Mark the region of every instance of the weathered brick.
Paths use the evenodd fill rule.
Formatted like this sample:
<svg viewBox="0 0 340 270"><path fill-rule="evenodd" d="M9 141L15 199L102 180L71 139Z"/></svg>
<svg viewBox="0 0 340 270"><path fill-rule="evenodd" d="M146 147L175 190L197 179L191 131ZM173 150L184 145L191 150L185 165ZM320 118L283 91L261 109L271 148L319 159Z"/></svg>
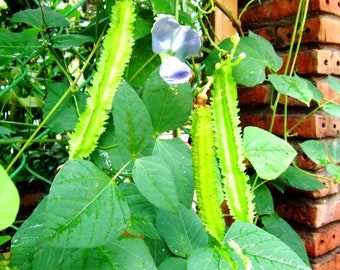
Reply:
<svg viewBox="0 0 340 270"><path fill-rule="evenodd" d="M340 248L337 248L337 249L322 256L316 258L312 258L311 256L310 260L311 266L313 270L340 270Z"/></svg>
<svg viewBox="0 0 340 270"><path fill-rule="evenodd" d="M259 22L264 23L267 21L279 20L287 17L291 17L296 16L297 11L300 0L268 0L266 1L261 1L261 3L251 5L244 13L241 19L242 24L245 25L257 23ZM338 15L340 15L340 6L338 1L320 0L311 0L309 3L309 8L308 12L313 14L328 13Z"/></svg>
<svg viewBox="0 0 340 270"><path fill-rule="evenodd" d="M300 51L297 57L296 62L295 68L296 72L300 75L340 75L340 50L332 49L311 49L313 50ZM287 61L287 56L283 56L284 63L283 66L284 67ZM283 67L280 71L282 73L284 69Z"/></svg>
<svg viewBox="0 0 340 270"><path fill-rule="evenodd" d="M298 226L300 227L294 227L294 229L299 235L305 244L306 250L309 256L316 257L322 255L331 251L337 248L340 244L340 222L335 222L337 223L332 223L324 227L317 229L309 229L304 227Z"/></svg>
<svg viewBox="0 0 340 270"><path fill-rule="evenodd" d="M311 116L306 119L298 126L292 130L291 134L295 134L300 137L307 138L316 138L335 137L339 136L340 130L340 118L322 113L321 112ZM269 111L262 111L258 110L254 111L248 110L241 110L240 118L242 127L249 126L256 126L268 130L270 126L271 120L271 115ZM283 134L283 126L284 116L281 114L277 114L275 117L275 123L272 132L277 135L282 136ZM287 127L288 129L292 128L295 124L305 116L304 114L290 114L287 118Z"/></svg>
<svg viewBox="0 0 340 270"><path fill-rule="evenodd" d="M249 105L260 105L269 104L271 92L271 85L263 84L252 87L238 87L238 96L239 104L244 106Z"/></svg>
<svg viewBox="0 0 340 270"><path fill-rule="evenodd" d="M326 225L336 221L340 221L340 193L320 199L312 199L301 197L291 196L286 195L283 197L276 195L274 198L276 202L275 208L278 214L285 219L289 221L295 222L299 224L306 225L311 228L319 228Z"/></svg>
<svg viewBox="0 0 340 270"><path fill-rule="evenodd" d="M336 34L340 26L340 19L336 17L317 17L313 18L307 19L305 24L301 42L304 43L316 43L339 44L340 42L340 36ZM278 42L275 43L276 46L280 46L281 48L290 46L294 29L294 24L281 26L277 28L277 36Z"/></svg>

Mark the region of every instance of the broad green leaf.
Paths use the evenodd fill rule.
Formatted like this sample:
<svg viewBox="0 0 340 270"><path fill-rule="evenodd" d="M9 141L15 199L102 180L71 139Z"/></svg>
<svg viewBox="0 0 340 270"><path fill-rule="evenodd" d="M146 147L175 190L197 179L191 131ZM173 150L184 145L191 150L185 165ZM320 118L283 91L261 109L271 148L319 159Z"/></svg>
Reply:
<svg viewBox="0 0 340 270"><path fill-rule="evenodd" d="M9 241L10 239L11 241L11 236L9 235L4 235L0 236L0 246Z"/></svg>
<svg viewBox="0 0 340 270"><path fill-rule="evenodd" d="M145 244L142 239L130 237L122 237L115 240L106 245L88 249L78 249L67 257L64 257L64 262L59 267L59 269L75 269L84 270L95 269L102 270L111 269L118 270L122 269L131 270L142 270L146 269L155 270L157 269L149 252L148 248ZM44 269L50 269L49 267Z"/></svg>
<svg viewBox="0 0 340 270"><path fill-rule="evenodd" d="M257 185L259 185L254 191L255 198L254 196L253 202L255 203L255 207L256 213L260 216L266 214L272 214L274 211L274 204L272 196L270 191L266 184L259 184L264 180L258 179ZM250 185L253 185L254 176L250 179L251 181Z"/></svg>
<svg viewBox="0 0 340 270"><path fill-rule="evenodd" d="M9 177L7 173L4 168L0 164L0 222L0 231L5 229L11 225L15 221L18 211L19 211L20 199L18 191L13 181Z"/></svg>
<svg viewBox="0 0 340 270"><path fill-rule="evenodd" d="M163 261L163 263L159 266L158 270L187 270L187 260L183 258L173 257L172 257Z"/></svg>
<svg viewBox="0 0 340 270"><path fill-rule="evenodd" d="M244 137L243 137L245 153L246 158L250 161L260 178L267 180L271 180L276 178L283 173L290 164L296 155L296 151L294 149L289 143L265 130L255 127L249 126L244 129Z"/></svg>
<svg viewBox="0 0 340 270"><path fill-rule="evenodd" d="M175 2L171 0L151 0L153 8L154 15L161 14L174 14L175 12L175 6L174 4Z"/></svg>
<svg viewBox="0 0 340 270"><path fill-rule="evenodd" d="M37 38L35 34L23 32L16 33L12 32L0 32L0 57L6 57L11 58L22 57L33 52L35 50L41 48L41 45Z"/></svg>
<svg viewBox="0 0 340 270"><path fill-rule="evenodd" d="M312 191L321 189L326 187L320 181L315 178L304 173L298 170L294 167L293 166L289 166L286 171L279 176L278 179L279 182L282 183L287 186L302 190Z"/></svg>
<svg viewBox="0 0 340 270"><path fill-rule="evenodd" d="M152 42L151 39L151 34L150 34L136 41L131 57L131 58L126 71L126 77L133 86L144 86L145 82L149 77L153 70L155 70L159 66L161 61L159 56L154 54L151 47Z"/></svg>
<svg viewBox="0 0 340 270"><path fill-rule="evenodd" d="M143 17L143 18L140 16L136 16L136 19L134 23L134 37L136 41L150 34L151 32L152 25L154 21L152 17L152 16L151 12L150 15L147 19ZM144 46L138 46L136 43L135 45L141 48ZM150 49L151 47L151 42L150 44ZM146 45L147 43L143 44Z"/></svg>
<svg viewBox="0 0 340 270"><path fill-rule="evenodd" d="M78 118L75 101L76 100L79 111L82 112L84 111L86 103L86 94L80 91L79 91L72 96L68 96L61 104L53 114L47 121L46 125L50 128L57 133L64 133L62 132L73 130L78 122ZM63 95L69 86L70 85L63 83L60 82L56 83L48 84L47 87L48 94L44 104L43 111L43 117L45 118L55 105L60 99Z"/></svg>
<svg viewBox="0 0 340 270"><path fill-rule="evenodd" d="M326 103L322 105L322 110L328 113L329 114L340 118L340 104L332 103Z"/></svg>
<svg viewBox="0 0 340 270"><path fill-rule="evenodd" d="M340 93L340 84L339 80L338 80L334 77L329 75L328 78L328 80L327 81L331 89L333 89L335 92Z"/></svg>
<svg viewBox="0 0 340 270"><path fill-rule="evenodd" d="M86 43L91 42L95 42L94 38L90 36L81 35L77 34L61 34L56 36L55 35L52 39L54 49L55 48L61 48L78 47L83 45Z"/></svg>
<svg viewBox="0 0 340 270"><path fill-rule="evenodd" d="M314 162L323 166L324 166L329 163L328 159L328 156L326 148L326 146L322 141L314 140L309 140L299 144L307 156Z"/></svg>
<svg viewBox="0 0 340 270"><path fill-rule="evenodd" d="M236 57L241 53L246 53L246 58L242 60L239 64L233 67L233 76L236 82L239 84L247 86L254 86L263 82L266 76L265 71L266 68L277 72L281 67L283 62L282 58L278 56L273 47L272 44L260 36L250 32L249 36L240 38L240 41L236 49L235 56ZM219 61L219 53L215 48L204 61L207 67L207 75L212 75L215 68L215 64ZM233 46L229 38L222 41L219 45L219 47L229 52L230 52Z"/></svg>
<svg viewBox="0 0 340 270"><path fill-rule="evenodd" d="M309 261L307 253L303 242L300 237L285 220L279 217L277 213L273 213L272 215L266 215L260 218L263 225L262 229L278 238L293 250L303 261L307 265L309 265Z"/></svg>
<svg viewBox="0 0 340 270"><path fill-rule="evenodd" d="M340 162L340 140L338 139L334 139L328 146L328 154L332 160L332 161L336 163Z"/></svg>
<svg viewBox="0 0 340 270"><path fill-rule="evenodd" d="M194 188L194 184L192 166L192 159L191 152L187 145L179 138L175 138L170 140L156 140L153 152L153 155L158 156L166 163L172 173L174 181L176 186L179 202L189 208L191 207L193 199Z"/></svg>
<svg viewBox="0 0 340 270"><path fill-rule="evenodd" d="M151 255L152 256L154 260L156 265L158 266L167 258L172 257L172 255L170 251L166 245L165 241L162 239L156 239L144 238L144 241L149 248Z"/></svg>
<svg viewBox="0 0 340 270"><path fill-rule="evenodd" d="M48 231L53 231L49 238L47 245L53 247L66 247L70 248L77 247L85 248L98 246L110 242L121 234L126 229L130 214L128 206L124 198L119 192L115 183L111 179L92 163L88 161L74 159L76 160L70 160L64 165L55 178L51 187L47 202L45 217L46 227Z"/></svg>
<svg viewBox="0 0 340 270"><path fill-rule="evenodd" d="M252 269L275 269L310 270L311 268L305 264L303 260L289 247L284 243L274 236L261 229L254 224L243 222L234 222L228 230L223 243L227 243L231 239L238 244L244 255L250 259L252 263Z"/></svg>
<svg viewBox="0 0 340 270"><path fill-rule="evenodd" d="M131 234L143 236L148 237L154 239L160 239L160 238L155 226L155 220L156 210L154 206L148 201L145 198L137 189L135 184L129 183L123 183L118 186L120 191L126 200L129 206L131 214L129 226L126 230Z"/></svg>
<svg viewBox="0 0 340 270"><path fill-rule="evenodd" d="M340 166L332 163L330 163L326 165L326 169L328 173L329 173L333 176L335 177L336 182L340 182Z"/></svg>
<svg viewBox="0 0 340 270"><path fill-rule="evenodd" d="M123 80L113 101L113 107L112 112L114 125L119 128L115 128L115 142L117 145L117 149L120 153L124 163L138 158L140 153L152 142L152 125L149 114L140 98L131 86Z"/></svg>
<svg viewBox="0 0 340 270"><path fill-rule="evenodd" d="M158 210L156 217L156 226L158 231L161 236L166 242L168 247L175 255L179 256L186 257L192 253L196 249L202 247L206 247L208 243L208 237L207 233L204 228L202 223L195 211L191 208L189 209L182 205L179 205L178 211L176 214L168 211L162 210Z"/></svg>
<svg viewBox="0 0 340 270"><path fill-rule="evenodd" d="M19 23L25 23L39 29L66 27L70 26L68 21L59 13L54 11L49 7L43 5L42 10L40 8L34 9L28 9L15 13L12 18L12 22Z"/></svg>
<svg viewBox="0 0 340 270"><path fill-rule="evenodd" d="M132 175L135 182L137 188L146 199L152 203L158 208L171 211L176 212L178 204L178 196L176 188L172 174L169 168L162 159L154 156L150 156L137 159L132 170Z"/></svg>
<svg viewBox="0 0 340 270"><path fill-rule="evenodd" d="M146 107L150 114L155 134L157 135L163 132L175 129L182 125L189 117L192 107L192 91L189 83L186 83L178 85L169 85L159 76L159 69L155 69L146 82L144 87L142 99Z"/></svg>
<svg viewBox="0 0 340 270"><path fill-rule="evenodd" d="M294 98L304 103L305 103L308 107L313 97L313 93L310 89L306 79L301 78L296 75L295 76L281 75L273 74L269 74L268 77L269 81L273 84L274 88L280 93Z"/></svg>
<svg viewBox="0 0 340 270"><path fill-rule="evenodd" d="M320 103L320 101L321 103L324 97L322 92L309 80L305 81L307 82L308 88L313 94L313 99Z"/></svg>
<svg viewBox="0 0 340 270"><path fill-rule="evenodd" d="M187 270L214 270L219 269L228 270L241 269L236 267L238 266L238 265L236 261L231 262L233 265L228 264L226 260L222 257L216 249L207 247L205 248L201 248L194 250L188 260L188 263Z"/></svg>

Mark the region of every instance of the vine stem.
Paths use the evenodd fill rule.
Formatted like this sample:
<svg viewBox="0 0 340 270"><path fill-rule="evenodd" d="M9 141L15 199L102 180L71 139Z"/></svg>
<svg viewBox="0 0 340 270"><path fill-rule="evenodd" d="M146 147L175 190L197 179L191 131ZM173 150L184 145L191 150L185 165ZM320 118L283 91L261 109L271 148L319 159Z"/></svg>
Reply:
<svg viewBox="0 0 340 270"><path fill-rule="evenodd" d="M11 161L7 167L6 170L7 174L9 171L24 152L34 139L38 133L44 126L48 120L55 112L62 103L68 96L68 95L73 93L75 88L76 88L76 84L87 67L89 65L90 61L98 49L100 44L101 44L102 38L104 34L104 31L103 31L86 61L83 66L78 75L67 90L65 92L55 105L47 115L41 122L37 127L35 130L20 149L16 155Z"/></svg>

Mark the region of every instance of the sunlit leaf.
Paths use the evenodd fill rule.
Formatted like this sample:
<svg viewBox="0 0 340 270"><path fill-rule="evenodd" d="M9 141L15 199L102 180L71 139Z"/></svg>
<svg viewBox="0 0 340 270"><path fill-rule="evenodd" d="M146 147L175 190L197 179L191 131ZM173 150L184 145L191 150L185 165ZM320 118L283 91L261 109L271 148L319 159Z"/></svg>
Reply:
<svg viewBox="0 0 340 270"><path fill-rule="evenodd" d="M309 140L299 144L307 156L314 162L323 166L324 166L329 163L328 159L328 156L326 148L326 146L322 141L314 140Z"/></svg>
<svg viewBox="0 0 340 270"><path fill-rule="evenodd" d="M249 126L244 129L244 137L243 137L245 153L246 158L250 161L260 178L267 180L271 180L276 178L283 173L290 164L296 155L296 151L294 149L289 143L265 130L255 127Z"/></svg>

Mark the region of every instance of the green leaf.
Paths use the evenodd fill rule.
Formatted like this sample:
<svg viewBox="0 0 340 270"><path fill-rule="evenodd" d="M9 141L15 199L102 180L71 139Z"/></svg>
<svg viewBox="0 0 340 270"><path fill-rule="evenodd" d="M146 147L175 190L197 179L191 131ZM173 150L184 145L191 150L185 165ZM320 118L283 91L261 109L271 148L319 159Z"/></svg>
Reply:
<svg viewBox="0 0 340 270"><path fill-rule="evenodd" d="M239 84L247 86L254 86L263 82L266 77L265 71L266 67L271 70L277 71L281 68L283 61L281 57L277 55L271 43L260 36L250 32L248 37L240 37L240 41L236 49L235 56L236 57L241 53L246 53L246 58L242 60L239 64L233 67L233 76L236 82ZM212 75L215 68L215 64L219 61L219 53L215 48L204 61L207 67L207 75ZM222 41L219 45L219 47L229 52L232 50L233 45L229 38Z"/></svg>
<svg viewBox="0 0 340 270"><path fill-rule="evenodd" d="M340 140L338 139L334 139L328 146L328 154L332 160L332 161L336 163L340 162Z"/></svg>
<svg viewBox="0 0 340 270"><path fill-rule="evenodd" d="M18 191L15 185L8 175L4 168L0 164L0 222L0 231L5 229L11 225L15 221L18 211L19 211L20 199Z"/></svg>
<svg viewBox="0 0 340 270"><path fill-rule="evenodd" d="M281 75L273 74L269 74L268 77L269 81L273 84L274 88L280 93L294 98L304 103L305 103L308 107L313 97L313 93L310 89L306 79L301 78L296 75L295 76Z"/></svg>
<svg viewBox="0 0 340 270"><path fill-rule="evenodd" d="M162 210L158 210L156 217L156 226L160 235L166 242L169 248L175 255L179 256L186 257L192 253L196 249L202 247L206 247L208 243L208 236L205 230L201 221L195 211L191 208L189 209L182 205L179 205L177 214L168 211Z"/></svg>
<svg viewBox="0 0 340 270"><path fill-rule="evenodd" d="M329 173L333 176L335 177L337 182L340 182L340 166L337 165L332 163L330 163L326 165L326 169L328 173Z"/></svg>
<svg viewBox="0 0 340 270"><path fill-rule="evenodd" d="M214 270L218 269L229 270L239 269L236 262L234 262L233 266L227 263L227 262L219 253L216 249L212 248L201 248L194 250L188 260L188 264L187 269L190 270Z"/></svg>
<svg viewBox="0 0 340 270"><path fill-rule="evenodd" d="M70 26L68 21L59 13L54 11L50 8L46 6L42 6L42 11L40 8L34 9L28 9L15 13L12 18L12 22L19 23L25 23L39 29L53 28L66 27Z"/></svg>
<svg viewBox="0 0 340 270"><path fill-rule="evenodd" d="M171 211L176 212L178 204L178 197L173 177L171 172L168 166L161 159L154 156L150 156L137 159L132 170L132 174L137 188L147 200L154 204L158 208Z"/></svg>
<svg viewBox="0 0 340 270"><path fill-rule="evenodd" d="M54 113L47 121L46 125L50 128L57 133L62 133L66 131L69 131L74 129L78 121L78 117L75 103L75 99L76 99L79 111L83 112L85 108L87 95L80 91L79 91L72 96L71 95L65 98L64 100ZM44 104L43 111L43 118L45 118L55 105L60 99L68 88L70 85L60 82L56 83L48 84L47 87L48 94Z"/></svg>
<svg viewBox="0 0 340 270"><path fill-rule="evenodd" d="M115 141L117 144L117 149L120 153L123 160L126 162L137 159L139 155L152 141L152 125L149 114L142 101L133 88L123 81L113 101L113 107L112 112L114 125L119 128L115 128Z"/></svg>
<svg viewBox="0 0 340 270"><path fill-rule="evenodd" d="M329 163L328 158L326 147L326 146L323 142L316 140L309 140L299 144L307 156L314 162L323 166L324 166Z"/></svg>
<svg viewBox="0 0 340 270"><path fill-rule="evenodd" d="M11 239L11 236L9 235L3 235L1 236L0 237L0 246L7 242Z"/></svg>
<svg viewBox="0 0 340 270"><path fill-rule="evenodd" d="M187 270L187 260L182 258L172 257L163 261L163 263L159 266L158 270Z"/></svg>
<svg viewBox="0 0 340 270"><path fill-rule="evenodd" d="M175 8L174 1L168 0L151 0L153 8L154 15L161 14L174 14L175 12Z"/></svg>
<svg viewBox="0 0 340 270"><path fill-rule="evenodd" d="M230 240L232 240L238 244L244 255L248 257L252 262L252 269L282 269L289 270L287 269L297 270L299 269L310 270L311 268L305 264L301 258L289 247L284 243L274 236L261 229L253 224L245 222L234 222L231 226L226 235L224 241L226 243Z"/></svg>
<svg viewBox="0 0 340 270"><path fill-rule="evenodd" d="M303 261L307 265L309 265L309 261L307 253L303 242L300 237L285 220L279 217L277 213L273 213L272 215L266 215L261 218L262 224L264 225L262 229L278 238L293 250Z"/></svg>
<svg viewBox="0 0 340 270"><path fill-rule="evenodd" d="M159 56L154 54L151 47L152 42L151 39L151 34L150 34L138 40L136 40L135 44L130 61L126 70L126 77L133 86L144 86L145 82L149 77L152 72L160 65L161 61Z"/></svg>
<svg viewBox="0 0 340 270"><path fill-rule="evenodd" d="M79 47L85 44L85 43L94 42L95 42L95 39L93 37L89 36L82 35L76 34L64 34L66 35L61 34L53 37L52 36L53 47L56 48L64 48L75 47Z"/></svg>
<svg viewBox="0 0 340 270"><path fill-rule="evenodd" d="M149 248L151 255L153 258L157 266L158 266L166 259L172 257L172 255L170 252L170 251L166 245L165 241L162 239L156 239L144 238L144 241Z"/></svg>
<svg viewBox="0 0 340 270"><path fill-rule="evenodd" d="M271 180L276 178L283 173L290 164L296 155L296 151L294 149L289 143L274 135L265 130L255 127L249 126L244 129L244 137L243 137L245 153L246 158L250 161L260 178L267 180Z"/></svg>
<svg viewBox="0 0 340 270"><path fill-rule="evenodd" d="M309 80L305 81L307 82L308 88L313 94L313 99L320 103L321 102L322 102L324 97L322 92Z"/></svg>
<svg viewBox="0 0 340 270"><path fill-rule="evenodd" d="M156 140L153 152L153 156L159 156L167 165L172 173L175 184L180 204L181 203L187 207L190 208L192 204L194 191L194 185L192 165L192 159L191 152L187 145L179 138L175 138L170 140Z"/></svg>
<svg viewBox="0 0 340 270"><path fill-rule="evenodd" d="M328 75L328 80L327 80L329 87L333 90L338 93L340 93L340 83L335 77Z"/></svg>
<svg viewBox="0 0 340 270"><path fill-rule="evenodd" d="M69 160L62 168L54 180L50 190L47 203L45 217L46 227L48 231L54 231L49 237L48 245L54 247L80 247L84 248L102 245L111 241L120 235L125 229L130 216L129 208L124 198L119 192L115 183L111 179L92 163L87 160Z"/></svg>
<svg viewBox="0 0 340 270"><path fill-rule="evenodd" d="M292 166L289 166L285 172L278 177L278 181L283 184L287 186L302 190L312 191L317 190L324 188L325 188L325 185L315 178L304 173Z"/></svg>
<svg viewBox="0 0 340 270"><path fill-rule="evenodd" d="M160 239L160 238L155 226L155 222L156 210L154 206L148 201L145 198L137 189L135 184L129 183L123 183L118 186L120 191L126 200L129 206L131 214L129 225L127 229L128 232L135 235L145 236L154 239Z"/></svg>
<svg viewBox="0 0 340 270"><path fill-rule="evenodd" d="M0 32L0 57L10 57L8 58L22 57L33 52L35 50L41 48L41 45L37 38L35 34L28 33L24 32L17 33L7 32Z"/></svg>
<svg viewBox="0 0 340 270"><path fill-rule="evenodd" d="M329 114L340 118L340 104L332 103L324 103L326 104L322 104L322 110L328 113Z"/></svg>
<svg viewBox="0 0 340 270"><path fill-rule="evenodd" d="M266 214L272 214L274 211L274 205L273 198L269 189L266 185L261 183L261 185L257 182L258 187L254 190L254 194L255 196L253 200L255 204L255 209L258 215L260 216ZM249 180L251 180L251 184L253 184L254 177L253 177ZM260 179L256 180L259 181L263 181Z"/></svg>
<svg viewBox="0 0 340 270"><path fill-rule="evenodd" d="M134 23L134 36L135 40L141 39L142 38L150 34L153 22L152 14L150 13L149 19L148 17L147 19L140 17L142 16L136 16L136 19ZM150 44L150 49L151 47L151 42ZM142 46L137 46L140 47L144 47ZM146 42L144 45L147 44Z"/></svg>
<svg viewBox="0 0 340 270"><path fill-rule="evenodd" d="M186 83L178 85L169 85L159 76L159 69L155 69L146 82L142 98L143 101L150 114L154 130L157 135L163 132L175 129L182 125L189 117L192 107L192 91L189 83Z"/></svg>

